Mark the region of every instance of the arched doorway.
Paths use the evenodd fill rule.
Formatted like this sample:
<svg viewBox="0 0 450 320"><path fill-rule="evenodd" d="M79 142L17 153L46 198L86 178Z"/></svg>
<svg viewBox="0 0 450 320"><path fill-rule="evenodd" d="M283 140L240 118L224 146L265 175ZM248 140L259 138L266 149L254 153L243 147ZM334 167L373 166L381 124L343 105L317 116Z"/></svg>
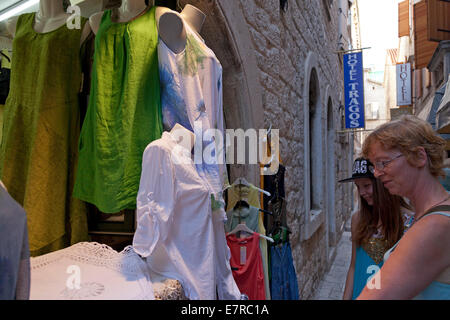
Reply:
<svg viewBox="0 0 450 320"><path fill-rule="evenodd" d="M325 220L324 217L324 203L323 199L324 193L323 168L323 147L322 118L323 120L322 94L320 90L320 80L318 72L318 60L315 52L309 52L305 65L305 79L303 91L304 103L304 182L305 216L304 229L302 233L302 239L307 240L315 233Z"/></svg>

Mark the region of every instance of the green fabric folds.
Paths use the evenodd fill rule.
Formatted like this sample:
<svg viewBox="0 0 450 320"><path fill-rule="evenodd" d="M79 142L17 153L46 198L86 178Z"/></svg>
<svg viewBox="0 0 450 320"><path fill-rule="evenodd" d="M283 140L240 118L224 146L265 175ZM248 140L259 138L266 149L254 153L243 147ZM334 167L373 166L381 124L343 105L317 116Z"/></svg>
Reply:
<svg viewBox="0 0 450 320"><path fill-rule="evenodd" d="M0 149L0 176L10 194L27 211L30 251L32 256L39 255L63 248L77 242L89 240L87 226L87 209L83 202L71 197L78 151L77 146L80 127L80 117L78 99L82 76L81 71L80 45L82 29L68 29L66 25L48 33L36 33L33 28L35 13L21 15L18 20L13 45L13 54L10 91L5 105L2 143ZM82 18L82 27L87 20Z"/></svg>
<svg viewBox="0 0 450 320"><path fill-rule="evenodd" d="M111 20L112 10L105 10L95 41L95 49L89 105L81 132L79 144L79 161L74 196L97 206L100 211L107 213L114 213L126 209L135 209L140 180L143 151L150 142L160 138L162 133L162 122L157 50L158 36L155 17L155 7L153 7L131 21L123 23L116 23Z"/></svg>

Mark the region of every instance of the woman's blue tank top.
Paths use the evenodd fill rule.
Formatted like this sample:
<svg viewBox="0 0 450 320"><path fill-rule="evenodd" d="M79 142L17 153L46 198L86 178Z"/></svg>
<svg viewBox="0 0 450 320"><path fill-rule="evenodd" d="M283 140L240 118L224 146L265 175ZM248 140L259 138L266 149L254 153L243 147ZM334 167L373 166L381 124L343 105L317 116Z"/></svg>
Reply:
<svg viewBox="0 0 450 320"><path fill-rule="evenodd" d="M447 278L444 279L446 283L438 281L434 281L424 290L417 295L414 299L417 300L450 300L450 267L446 267L448 268L440 275L438 279L441 280L441 278ZM398 243L398 241L395 245L386 252L384 258L384 263L388 259L391 253L396 247ZM429 215L437 214L446 216L450 218L450 214L445 212L432 212L422 217ZM441 276L445 274L445 277Z"/></svg>

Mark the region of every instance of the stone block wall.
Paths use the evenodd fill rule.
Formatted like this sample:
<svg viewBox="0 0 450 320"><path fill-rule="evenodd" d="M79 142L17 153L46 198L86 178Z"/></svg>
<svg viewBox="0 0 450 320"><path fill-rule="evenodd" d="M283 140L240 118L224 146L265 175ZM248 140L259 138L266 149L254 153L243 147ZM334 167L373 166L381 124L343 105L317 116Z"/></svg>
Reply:
<svg viewBox="0 0 450 320"><path fill-rule="evenodd" d="M337 14L331 10L331 20L327 19L322 1L289 1L285 13L280 9L278 1L248 0L240 0L241 8L251 34L260 75L260 82L262 89L265 127L280 128L280 138L281 158L287 169L285 180L287 208L289 225L293 232L290 239L293 252L293 257L298 278L301 299L311 298L328 266L326 237L327 227L323 224L310 239L303 242L301 234L305 220L303 185L304 181L304 143L303 88L305 80L305 61L310 50L318 55L320 92L325 92L326 87L330 86L329 92L333 101L335 128L340 128L338 108L340 104L339 95L342 91L343 76L341 64L337 51L338 34ZM349 216L350 201L346 199L345 186L336 185L337 193L335 204L337 232L342 232L340 228ZM336 159L348 154L348 144L337 144L335 148L336 152ZM328 151L323 150L323 156Z"/></svg>
<svg viewBox="0 0 450 320"><path fill-rule="evenodd" d="M336 52L338 47L338 8L335 0L334 6L328 9L330 14L328 19L325 6L328 1L314 0L289 0L285 11L280 10L280 2L276 0L219 0L213 1L198 0L194 1L179 1L182 6L189 3L199 8L207 14L206 31L202 35L224 66L224 80L228 72L236 73L239 68L230 68L228 58L232 50L226 49L227 45L217 45L221 38L227 38L230 43L238 43L239 37L244 35L232 31L241 28L247 29L251 44L251 52L240 52L240 56L246 64L245 57L252 56L256 62L256 78L252 84L258 86L261 97L261 110L255 111L262 114L264 128L272 127L280 130L280 139L281 159L286 168L285 182L288 224L292 232L290 239L298 280L300 299L311 299L332 259L333 246L340 239L345 221L350 217L351 201L348 184L335 183L335 190L328 190L335 193L334 221L325 221L309 239L303 239L302 233L305 227L306 215L304 192L305 176L304 87L309 80L309 76L305 74L305 65L308 55L312 52L317 59L317 69L321 106L322 135L325 142L327 123L327 102L330 97L333 107L332 121L336 131L341 130L341 122L342 111L340 107L343 102L343 73L341 59ZM352 159L350 138L336 133L334 142L335 173L337 180L347 176ZM225 115L239 113L249 106L243 105L226 105L227 95L234 95L224 89L224 108L236 108L236 110L225 110ZM326 143L322 143L322 159L316 160L326 162L327 152ZM334 224L336 232L332 239L328 235L329 224ZM326 198L324 193L322 202L324 213L327 216ZM243 18L227 15L231 8ZM322 180L326 181L326 170L322 170ZM211 28L216 24L226 25L219 28ZM228 121L227 126L237 127Z"/></svg>

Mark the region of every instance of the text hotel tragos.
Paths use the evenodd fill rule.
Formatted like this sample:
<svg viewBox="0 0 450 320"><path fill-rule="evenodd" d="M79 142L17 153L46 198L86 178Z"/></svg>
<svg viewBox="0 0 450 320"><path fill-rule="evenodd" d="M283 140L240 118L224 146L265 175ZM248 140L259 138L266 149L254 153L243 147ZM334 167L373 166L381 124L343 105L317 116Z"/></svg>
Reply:
<svg viewBox="0 0 450 320"><path fill-rule="evenodd" d="M364 93L363 70L362 52L344 54L343 64L344 62L344 81L345 103L345 120L346 128L365 128L364 113Z"/></svg>

